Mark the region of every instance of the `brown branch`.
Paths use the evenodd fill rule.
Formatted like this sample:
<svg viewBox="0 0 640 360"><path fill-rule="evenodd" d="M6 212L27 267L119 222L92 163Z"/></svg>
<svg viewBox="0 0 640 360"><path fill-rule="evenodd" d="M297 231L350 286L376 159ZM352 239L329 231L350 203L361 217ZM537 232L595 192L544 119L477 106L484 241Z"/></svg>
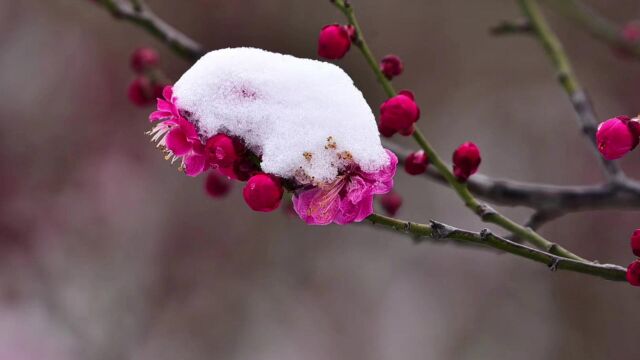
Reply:
<svg viewBox="0 0 640 360"><path fill-rule="evenodd" d="M188 60L195 61L201 57L205 52L201 45L167 23L159 17L141 0L132 1L114 0L99 0L98 3L107 9L115 18L129 21L143 28L149 33L168 45L175 53Z"/></svg>

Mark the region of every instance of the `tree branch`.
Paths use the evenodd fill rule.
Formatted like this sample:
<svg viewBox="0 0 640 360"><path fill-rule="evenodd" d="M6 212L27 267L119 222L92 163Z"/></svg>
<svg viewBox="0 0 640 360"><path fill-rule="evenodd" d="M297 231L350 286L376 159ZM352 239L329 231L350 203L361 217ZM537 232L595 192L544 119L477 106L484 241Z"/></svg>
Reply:
<svg viewBox="0 0 640 360"><path fill-rule="evenodd" d="M452 240L464 242L469 242L486 246L500 250L541 263L545 264L553 271L560 269L592 275L615 281L625 281L626 269L618 265L606 264L570 259L526 246L495 235L485 229L479 233L461 229L431 220L430 225L410 222L376 214L373 214L366 219L374 224L383 226L398 232L410 235L417 240L428 238L436 240Z"/></svg>
<svg viewBox="0 0 640 360"><path fill-rule="evenodd" d="M623 172L616 162L605 160L597 150L596 135L598 121L589 98L579 83L561 43L546 21L535 0L517 0L524 15L528 20L538 38L556 69L558 80L569 97L577 116L582 132L591 144L593 152L610 182L620 183L625 181L625 176Z"/></svg>
<svg viewBox="0 0 640 360"><path fill-rule="evenodd" d="M625 180L622 184L574 185L568 186L523 182L506 179L494 178L481 174L475 174L467 180L467 188L476 196L497 205L512 206L522 206L539 210L553 210L567 213L580 211L616 208L640 208L640 193L637 182L632 180ZM401 165L412 151L386 140L385 146L397 155ZM439 173L436 169L429 167L425 173L425 177L447 186L448 182Z"/></svg>
<svg viewBox="0 0 640 360"><path fill-rule="evenodd" d="M99 0L96 2L108 10L115 18L129 21L141 27L154 36L169 46L175 53L188 60L195 61L201 57L205 52L202 46L170 25L159 17L141 0L128 1L118 0Z"/></svg>

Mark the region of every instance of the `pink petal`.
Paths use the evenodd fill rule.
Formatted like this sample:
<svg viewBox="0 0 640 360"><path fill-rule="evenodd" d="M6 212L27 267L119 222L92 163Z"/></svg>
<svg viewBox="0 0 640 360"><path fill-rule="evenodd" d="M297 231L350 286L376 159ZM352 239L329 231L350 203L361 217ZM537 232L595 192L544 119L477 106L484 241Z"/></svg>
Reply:
<svg viewBox="0 0 640 360"><path fill-rule="evenodd" d="M316 187L296 194L293 198L294 209L301 219L307 223L313 225L325 225L333 222L338 213L340 205L340 200L339 193L343 183L339 181L328 188L322 188Z"/></svg>
<svg viewBox="0 0 640 360"><path fill-rule="evenodd" d="M181 156L189 152L192 148L191 142L189 142L181 128L177 128L170 131L167 135L165 140L167 148L176 156Z"/></svg>
<svg viewBox="0 0 640 360"><path fill-rule="evenodd" d="M165 86L162 93L164 98L169 101L171 101L173 96L173 92L172 87L171 85L166 85L168 86Z"/></svg>
<svg viewBox="0 0 640 360"><path fill-rule="evenodd" d="M193 177L198 175L205 170L206 161L206 157L202 155L198 154L192 152L185 156L184 160L185 168L185 174Z"/></svg>

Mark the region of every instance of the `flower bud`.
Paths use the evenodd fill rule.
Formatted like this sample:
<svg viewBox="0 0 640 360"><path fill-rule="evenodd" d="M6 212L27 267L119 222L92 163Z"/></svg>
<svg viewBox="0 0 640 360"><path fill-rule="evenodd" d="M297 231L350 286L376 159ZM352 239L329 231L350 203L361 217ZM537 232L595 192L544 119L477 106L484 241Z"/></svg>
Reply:
<svg viewBox="0 0 640 360"><path fill-rule="evenodd" d="M219 175L216 171L210 171L206 178L205 185L205 189L207 193L212 197L217 198L225 196L229 192L231 188L231 184L228 179L224 177Z"/></svg>
<svg viewBox="0 0 640 360"><path fill-rule="evenodd" d="M134 79L130 84L127 90L127 95L130 101L134 104L138 106L146 106L154 103L157 98L162 96L163 86L152 83L150 79L144 76L141 76Z"/></svg>
<svg viewBox="0 0 640 360"><path fill-rule="evenodd" d="M387 128L380 123L378 125L378 130L380 134L384 137L388 138L393 136L397 131L396 130Z"/></svg>
<svg viewBox="0 0 640 360"><path fill-rule="evenodd" d="M631 247L633 254L639 257L640 257L640 228L634 231L630 239Z"/></svg>
<svg viewBox="0 0 640 360"><path fill-rule="evenodd" d="M225 134L220 133L215 135L207 140L205 147L210 164L225 168L231 167L235 161L239 158L239 147L233 139Z"/></svg>
<svg viewBox="0 0 640 360"><path fill-rule="evenodd" d="M243 190L243 196L245 201L253 211L268 212L275 210L279 205L284 191L278 179L263 173L252 176L249 180Z"/></svg>
<svg viewBox="0 0 640 360"><path fill-rule="evenodd" d="M619 116L607 120L599 125L597 130L596 137L598 149L605 159L610 160L614 160L620 158L636 147L639 141L638 137L640 124L635 118L633 120L626 116Z"/></svg>
<svg viewBox="0 0 640 360"><path fill-rule="evenodd" d="M393 216L395 215L402 204L402 197L397 193L393 191L385 194L381 197L380 202L382 207L388 215Z"/></svg>
<svg viewBox="0 0 640 360"><path fill-rule="evenodd" d="M481 162L481 157L479 149L473 142L465 142L456 149L453 155L453 173L460 182L465 182L472 174L476 173Z"/></svg>
<svg viewBox="0 0 640 360"><path fill-rule="evenodd" d="M337 24L331 24L323 27L319 35L318 44L318 56L328 59L340 59L347 53L351 45L351 38L349 29L345 26Z"/></svg>
<svg viewBox="0 0 640 360"><path fill-rule="evenodd" d="M640 286L640 260L636 260L630 264L627 268L626 279L631 285L636 286Z"/></svg>
<svg viewBox="0 0 640 360"><path fill-rule="evenodd" d="M142 47L137 49L131 54L130 61L130 65L134 72L141 74L152 68L157 66L159 62L159 57L157 52L153 49L146 47Z"/></svg>
<svg viewBox="0 0 640 360"><path fill-rule="evenodd" d="M412 93L408 91L401 91L399 94L389 99L382 104L380 108L380 125L386 129L391 129L397 131L408 130L417 121L420 115L420 110L417 104L416 104Z"/></svg>
<svg viewBox="0 0 640 360"><path fill-rule="evenodd" d="M380 68L385 77L390 80L394 77L400 75L403 71L403 64L401 60L398 56L390 54L386 56L382 59L380 64Z"/></svg>
<svg viewBox="0 0 640 360"><path fill-rule="evenodd" d="M427 154L423 150L419 150L410 154L405 160L404 167L406 172L411 175L417 175L421 174L425 172L428 166L428 159L429 161Z"/></svg>

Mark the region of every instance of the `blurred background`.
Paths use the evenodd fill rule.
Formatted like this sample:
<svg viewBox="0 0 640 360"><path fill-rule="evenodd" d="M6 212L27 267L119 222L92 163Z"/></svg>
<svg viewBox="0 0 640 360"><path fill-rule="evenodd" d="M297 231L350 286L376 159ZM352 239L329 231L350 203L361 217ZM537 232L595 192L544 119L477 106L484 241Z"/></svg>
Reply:
<svg viewBox="0 0 640 360"><path fill-rule="evenodd" d="M0 359L157 359L278 359L639 359L640 292L628 285L568 272L551 273L545 266L512 256L431 243L413 245L407 238L364 225L311 227L281 211L265 214L252 212L243 203L238 182L227 198L213 199L204 192L202 176L195 179L180 175L149 142L147 114L152 110L130 104L125 90L133 78L128 55L139 46L152 46L160 52L163 71L174 80L190 66L140 29L114 18L89 0L0 1L0 79L3 86L0 117ZM394 52L405 60L405 73L394 81L398 88L412 88L423 111L419 126L447 159L458 144L471 139L483 152L482 172L498 177L562 184L590 184L601 180L600 170L577 127L572 108L557 83L548 60L535 39L519 36L491 37L487 30L501 20L518 18L519 10L513 0L416 0L353 0L368 40L378 56ZM148 1L158 14L210 49L234 46L253 46L315 59L318 30L325 24L344 20L326 0ZM609 48L545 8L574 62L576 73L592 96L601 119L640 112L638 89L640 62L618 59ZM633 260L627 237L640 224L638 211L603 211L569 215L547 225L541 233L586 257L626 265ZM431 218L476 231L486 226L467 211L449 188L399 172L396 189L406 200L398 216L423 222ZM360 55L354 50L338 63L352 76L375 110L385 97ZM640 3L634 0L588 1L615 22L624 23L640 16ZM630 175L640 177L640 158L633 154L621 162ZM527 209L499 208L520 222L529 215Z"/></svg>

